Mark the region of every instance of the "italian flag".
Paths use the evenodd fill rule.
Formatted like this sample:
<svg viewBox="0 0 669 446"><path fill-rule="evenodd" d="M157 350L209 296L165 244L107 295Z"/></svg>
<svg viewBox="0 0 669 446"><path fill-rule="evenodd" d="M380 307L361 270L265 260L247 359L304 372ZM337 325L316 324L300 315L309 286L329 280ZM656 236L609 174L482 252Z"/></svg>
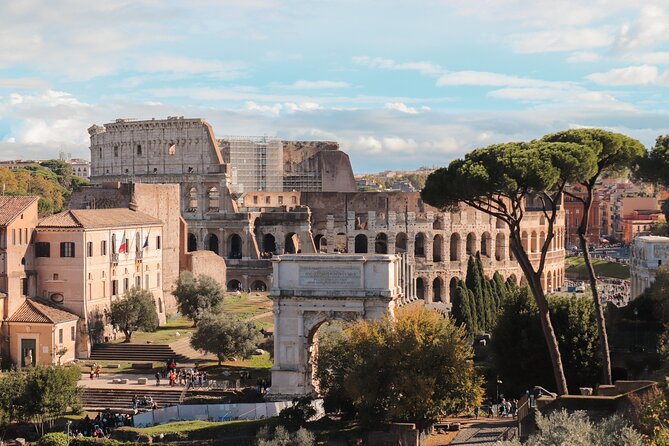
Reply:
<svg viewBox="0 0 669 446"><path fill-rule="evenodd" d="M122 237L122 242L119 248L119 253L125 253L127 249L126 240L126 235L125 230Z"/></svg>

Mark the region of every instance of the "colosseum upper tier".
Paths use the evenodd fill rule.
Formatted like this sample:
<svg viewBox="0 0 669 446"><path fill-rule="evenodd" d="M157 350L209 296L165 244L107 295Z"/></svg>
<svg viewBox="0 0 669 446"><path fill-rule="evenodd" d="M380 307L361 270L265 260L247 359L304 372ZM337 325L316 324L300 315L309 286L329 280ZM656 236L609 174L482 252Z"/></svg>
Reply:
<svg viewBox="0 0 669 446"><path fill-rule="evenodd" d="M422 202L418 193L377 192L248 191L240 195L232 194L230 168L224 144L220 144L206 120L179 118L160 120L133 121L121 120L102 126L94 125L89 130L91 138L91 179L93 183L178 183L181 187L181 213L188 227L183 245L190 251L209 250L225 258L228 288L268 289L272 277L271 256L286 253L406 253L405 292L408 299L419 299L438 307L450 308L450 297L456 279L465 278L468 256L480 253L487 275L492 276L496 270L505 278L521 279L522 273L509 248L509 232L507 226L484 213L463 205L458 212L442 212ZM542 282L546 291L561 288L564 280L564 212L561 208L555 227L556 234L547 257ZM542 210L526 207L522 225L523 243L532 261L538 261L547 228ZM352 177L350 163L343 152L336 150L336 167L319 164L332 177L334 167L346 178ZM291 176L300 172L300 165L292 167ZM319 143L306 141L299 145L310 144L317 148Z"/></svg>

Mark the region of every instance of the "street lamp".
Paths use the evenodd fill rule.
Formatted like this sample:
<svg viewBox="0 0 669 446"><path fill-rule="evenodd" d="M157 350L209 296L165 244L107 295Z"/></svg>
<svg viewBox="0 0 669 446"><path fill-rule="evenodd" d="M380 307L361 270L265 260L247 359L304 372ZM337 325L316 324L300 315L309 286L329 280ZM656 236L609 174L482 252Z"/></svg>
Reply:
<svg viewBox="0 0 669 446"><path fill-rule="evenodd" d="M638 338L637 334L638 328L637 329L638 321L638 308L634 308L633 312L635 317L634 332L634 346L633 350L637 350L638 348Z"/></svg>
<svg viewBox="0 0 669 446"><path fill-rule="evenodd" d="M499 385L504 383L502 382L504 381L500 380L497 376L496 383L496 402L498 403L500 402L499 393Z"/></svg>

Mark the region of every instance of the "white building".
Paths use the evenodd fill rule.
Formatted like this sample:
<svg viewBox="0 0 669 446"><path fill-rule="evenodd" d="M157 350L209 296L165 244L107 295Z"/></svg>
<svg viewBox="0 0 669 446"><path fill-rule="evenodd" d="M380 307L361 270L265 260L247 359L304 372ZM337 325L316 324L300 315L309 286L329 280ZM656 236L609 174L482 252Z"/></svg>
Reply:
<svg viewBox="0 0 669 446"><path fill-rule="evenodd" d="M640 295L654 282L657 271L662 265L666 265L669 261L669 237L651 236L639 236L634 239L631 248L630 269L631 279L631 298L634 299Z"/></svg>
<svg viewBox="0 0 669 446"><path fill-rule="evenodd" d="M83 159L71 159L67 161L71 166L73 170L73 174L79 177L88 179L90 176L90 161Z"/></svg>

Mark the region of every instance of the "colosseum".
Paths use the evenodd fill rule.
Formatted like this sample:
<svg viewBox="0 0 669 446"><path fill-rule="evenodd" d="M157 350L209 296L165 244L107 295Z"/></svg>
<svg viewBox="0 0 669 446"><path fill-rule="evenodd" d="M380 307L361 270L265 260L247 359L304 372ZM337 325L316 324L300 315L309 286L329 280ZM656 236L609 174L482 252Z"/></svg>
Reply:
<svg viewBox="0 0 669 446"><path fill-rule="evenodd" d="M488 215L464 206L457 212L442 212L422 202L418 193L390 192L356 192L349 157L338 149L338 144L311 141L283 142L284 170L284 178L291 177L284 190L259 190L234 193L231 187L230 144L216 139L212 127L205 120L173 117L167 119L138 121L121 119L103 126L90 126L91 179L94 184L110 183L178 183L181 189L181 213L187 227L182 244L188 251L208 250L225 259L225 281L230 289L268 289L271 281L271 256L287 253L405 253L405 296L409 299L421 299L432 306L449 310L454 280L464 278L468 256L480 253L488 276L498 270L504 278L522 279L522 274L509 249L508 227ZM561 209L542 280L546 291L562 288L564 279L564 215ZM527 206L523 224L523 243L533 261L538 261L540 247L545 239L546 223L540 209ZM310 179L318 177L318 183L299 180L300 176ZM294 152L298 148L309 155L296 156ZM299 184L312 184L300 190Z"/></svg>

